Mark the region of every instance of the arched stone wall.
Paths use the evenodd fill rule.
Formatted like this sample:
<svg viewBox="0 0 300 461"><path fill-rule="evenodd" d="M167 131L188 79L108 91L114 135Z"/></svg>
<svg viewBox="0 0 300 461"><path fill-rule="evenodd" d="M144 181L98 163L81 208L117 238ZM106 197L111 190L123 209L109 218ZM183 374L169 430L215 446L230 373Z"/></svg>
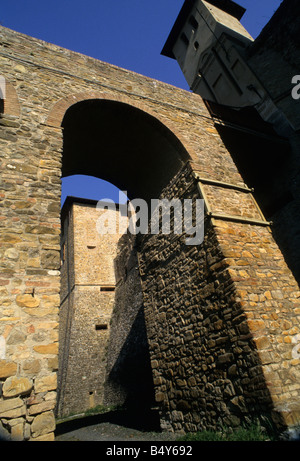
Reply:
<svg viewBox="0 0 300 461"><path fill-rule="evenodd" d="M1 48L2 74L15 87L20 103L20 116L15 124L0 124L1 154L1 266L0 289L1 300L0 417L5 433L16 439L53 440L55 427L54 409L56 404L60 270L60 183L62 167L63 135L60 125L68 108L86 97L99 99L100 94L147 112L174 134L191 158L176 173L160 193L161 197L195 198L201 196L205 199L207 214L204 243L199 246L187 247L181 238L146 235L140 240L139 263L143 287L146 323L157 404L160 408L163 427L169 430L198 430L218 427L222 423L235 426L249 417L268 416L287 426L299 425L299 358L295 352L299 330L299 291L269 228L217 131L206 107L198 96L171 86L34 39L1 27L0 34L10 46Z"/></svg>
<svg viewBox="0 0 300 461"><path fill-rule="evenodd" d="M112 95L108 93L96 91L89 91L91 92L73 93L55 103L51 109L49 114L45 122L48 125L58 128L62 126L64 118L67 112L74 104L89 100L96 100L116 102L122 103L128 105L137 109L144 113L148 114L156 119L180 141L183 147L189 154L190 158L196 160L197 158L193 148L188 141L182 134L175 123L167 117L164 117L163 114L155 112L149 108L148 104L134 101L130 97L122 95Z"/></svg>
<svg viewBox="0 0 300 461"><path fill-rule="evenodd" d="M85 212L73 205L69 210L63 210L64 235L64 247L68 256L62 267L62 286L60 316L60 337L58 399L57 415L64 417L71 413L81 413L88 408L91 392L96 403L103 405L126 405L128 412L142 407L148 410L153 398L153 385L145 327L141 285L137 263L136 246L130 238L124 242L120 235L112 238L120 240L116 258L109 263L115 265L117 282L115 289L114 308L109 307L104 295L100 293L99 285L108 268L98 260L92 264L98 267L98 283L89 278L91 259L85 242L92 238L94 245L94 253L101 250L112 236L98 235L96 228L98 212L92 208L83 216L90 216L85 224L80 216ZM189 155L174 134L156 118L137 107L130 105L128 100L120 102L111 98L89 98L97 95L88 93L86 101L81 99L67 108L61 122L63 131L62 150L62 175L87 174L109 181L128 193L128 197L147 201L159 196L163 187L167 185L188 161ZM108 326L105 334L97 335L92 327L97 311L99 316L106 316ZM91 376L98 376L98 385L92 380ZM94 351L92 343L97 344ZM111 309L111 318L107 319ZM110 252L114 248L112 242Z"/></svg>

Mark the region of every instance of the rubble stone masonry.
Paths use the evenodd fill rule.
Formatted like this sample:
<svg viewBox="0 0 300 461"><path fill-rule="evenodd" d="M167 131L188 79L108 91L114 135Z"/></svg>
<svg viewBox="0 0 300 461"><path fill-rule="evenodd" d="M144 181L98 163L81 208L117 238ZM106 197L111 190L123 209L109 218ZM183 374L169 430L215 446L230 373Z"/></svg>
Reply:
<svg viewBox="0 0 300 461"><path fill-rule="evenodd" d="M156 399L161 407L163 427L168 430L195 431L205 429L214 430L223 426L237 426L256 417L264 424L266 420L275 422L279 427L296 424L299 416L298 394L299 360L292 352L299 329L299 291L273 239L269 227L215 220L214 226L208 219L205 223L205 239L201 246L186 246L184 237L152 236L145 237L140 256L143 285L145 296L145 312L154 380L156 387ZM187 168L164 193L171 198L174 192L186 198L196 196L197 190L191 172Z"/></svg>
<svg viewBox="0 0 300 461"><path fill-rule="evenodd" d="M67 200L62 210L63 222L62 249L61 288L60 324L59 376L57 415L61 417L84 412L91 408L104 403L104 385L106 373L107 346L110 330L110 323L114 304L116 280L114 267L120 234L114 234L98 235L96 226L98 218L104 213L112 213L112 220L119 211L98 211L95 203L73 198Z"/></svg>
<svg viewBox="0 0 300 461"><path fill-rule="evenodd" d="M243 189L244 182L230 154L223 143L200 96L0 27L0 67L8 88L0 123L1 165L0 192L0 253L1 257L0 290L1 309L0 322L0 416L2 433L15 440L53 440L55 428L54 412L57 400L58 342L60 294L60 203L61 171L65 163L62 123L66 111L75 104L85 100L111 101L148 116L147 130L153 128L153 137L157 143L164 141L174 155L176 170L161 188L165 197L200 197L200 185L212 212L239 218L235 219L206 216L204 243L198 247L185 245L184 236L146 235L139 240L138 253L144 304L144 312L156 402L160 408L162 428L169 430L189 431L219 427L222 422L233 427L254 416L265 416L284 426L299 425L300 361L295 351L299 329L300 308L298 287L250 192ZM155 179L142 154L150 140L140 138L141 156L131 164L132 175L147 184ZM121 159L122 146L112 152L96 152L94 156L113 155L115 165ZM199 184L193 173L222 184ZM169 172L158 166L157 171L163 180ZM233 188L224 187L224 182L232 184Z"/></svg>

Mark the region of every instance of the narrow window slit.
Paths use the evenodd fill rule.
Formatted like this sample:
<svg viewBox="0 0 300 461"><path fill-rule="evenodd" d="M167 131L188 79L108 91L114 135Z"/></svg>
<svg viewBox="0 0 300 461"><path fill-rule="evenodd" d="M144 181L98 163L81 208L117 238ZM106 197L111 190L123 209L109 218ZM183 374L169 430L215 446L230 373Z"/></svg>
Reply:
<svg viewBox="0 0 300 461"><path fill-rule="evenodd" d="M113 286L102 286L101 288L100 286L100 291L103 292L111 292L115 291L115 287Z"/></svg>
<svg viewBox="0 0 300 461"><path fill-rule="evenodd" d="M194 16L190 16L189 20L189 24L191 24L194 30L197 30L198 26L198 23Z"/></svg>
<svg viewBox="0 0 300 461"><path fill-rule="evenodd" d="M95 329L96 331L107 330L108 328L108 324L97 324L95 325Z"/></svg>
<svg viewBox="0 0 300 461"><path fill-rule="evenodd" d="M181 37L182 42L187 46L189 45L189 40L184 32L183 34L182 32L180 39Z"/></svg>

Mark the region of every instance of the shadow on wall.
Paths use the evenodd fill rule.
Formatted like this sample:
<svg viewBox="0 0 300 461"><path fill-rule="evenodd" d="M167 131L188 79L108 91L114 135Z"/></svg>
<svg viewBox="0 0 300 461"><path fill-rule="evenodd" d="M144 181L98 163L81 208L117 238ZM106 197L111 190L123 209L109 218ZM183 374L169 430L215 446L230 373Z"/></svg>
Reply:
<svg viewBox="0 0 300 461"><path fill-rule="evenodd" d="M103 414L99 414L67 421L62 422L58 424L55 433L56 436L80 429L99 424L108 423L131 429L147 432L161 432L158 412L153 410L138 412L131 412L124 410L115 410Z"/></svg>
<svg viewBox="0 0 300 461"><path fill-rule="evenodd" d="M142 414L153 407L154 403L154 393L150 363L150 359L147 341L143 307L141 306L130 331L122 348L113 366L108 375L105 387L105 400L108 405L114 404L123 406L127 409L132 411L139 410ZM111 335L114 336L114 330Z"/></svg>
<svg viewBox="0 0 300 461"><path fill-rule="evenodd" d="M272 234L296 280L300 285L300 255L299 251L300 245L300 207L299 192L300 176L298 162L298 152L294 153L288 140L277 134L271 124L264 122L253 108L246 108L238 111L209 103L209 109L212 116L223 121L223 125L216 122L216 128L225 146L232 158L247 186L254 189L254 196L266 219L272 222Z"/></svg>
<svg viewBox="0 0 300 461"><path fill-rule="evenodd" d="M139 250L139 261L144 297L144 308L151 359L151 363L155 363L155 391L158 402L162 429L191 432L199 430L219 430L222 426L233 427L259 419L263 426L272 426L274 421L279 426L285 425L273 405L262 361L272 363L273 358L269 354L270 343L265 338L258 351L256 341L249 327L247 305L238 298L237 287L243 288L243 280L234 282L228 267L228 259L224 257L224 248L235 248L237 235L241 230L240 224L231 224L236 232L223 234L223 248L220 244L220 235L208 218L204 224L205 234L203 243L198 246L185 245L185 236L159 235L143 236ZM165 196L172 197L179 194L183 198L194 197L197 191L188 168L185 174L179 175L165 192ZM244 242L250 241L251 228L243 226ZM251 234L254 245L260 238L259 234L254 242Z"/></svg>
<svg viewBox="0 0 300 461"><path fill-rule="evenodd" d="M111 321L111 330L107 355L107 375L104 393L104 404L122 406L129 410L143 412L154 406L154 390L145 322L142 291L139 273L135 237L126 233L119 241L119 253L115 261L115 266L117 282L114 308Z"/></svg>

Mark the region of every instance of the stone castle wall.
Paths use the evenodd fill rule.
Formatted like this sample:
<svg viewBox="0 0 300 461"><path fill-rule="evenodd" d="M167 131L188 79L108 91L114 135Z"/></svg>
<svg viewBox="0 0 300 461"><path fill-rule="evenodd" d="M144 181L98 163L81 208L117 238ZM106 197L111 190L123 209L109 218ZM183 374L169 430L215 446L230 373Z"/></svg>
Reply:
<svg viewBox="0 0 300 461"><path fill-rule="evenodd" d="M52 440L54 436L58 359L58 312L60 301L60 198L63 135L60 125L66 109L75 102L91 98L110 99L143 107L154 112L173 125L178 113L188 120L188 109L192 107L198 112L197 98L179 90L174 100L174 88L138 75L17 33L1 27L1 74L6 78L6 98L0 123L1 159L1 320L1 358L0 367L1 391L0 414L5 435L21 439ZM169 108L175 111L173 117L168 117ZM11 382L14 386L15 391L7 390Z"/></svg>
<svg viewBox="0 0 300 461"><path fill-rule="evenodd" d="M292 355L293 339L298 334L299 316L298 287L273 239L269 228L264 226L218 220L205 222L205 239L201 246L186 246L184 236L147 236L143 242L140 259L145 302L145 314L153 374L157 401L160 406L164 429L191 431L220 428L224 426L237 426L251 418L257 417L265 424L264 418L279 425L297 424L299 413L298 396L299 358ZM180 196L187 198L199 196L191 170L187 167L165 191L164 197ZM233 212L234 201L231 210L225 192L220 199L219 206L226 206L227 213Z"/></svg>
<svg viewBox="0 0 300 461"><path fill-rule="evenodd" d="M104 403L107 405L122 406L130 411L137 411L141 414L150 409L155 405L153 380L150 362L149 347L145 321L143 293L140 276L137 249L137 237L126 232L119 241L117 258L115 260L115 266L117 281L114 306L111 319L111 326L107 352L107 364L105 382Z"/></svg>
<svg viewBox="0 0 300 461"><path fill-rule="evenodd" d="M277 242L283 252L290 267L299 284L300 277L299 264L299 237L300 191L299 160L300 138L300 119L299 100L293 99L292 94L293 85L291 80L295 75L299 75L300 62L299 45L300 21L300 6L297 0L282 1L280 6L254 43L248 49L248 63L268 91L273 101L286 118L291 126L290 139L291 149L290 153L283 151L281 156L275 161L278 165L278 172L273 175L273 183L275 187L269 186L269 194L275 196L282 190L277 203L283 202L271 219L273 223L273 231Z"/></svg>
<svg viewBox="0 0 300 461"><path fill-rule="evenodd" d="M205 240L201 246L188 247L179 239L146 235L138 249L142 279L145 320L156 400L160 407L163 427L174 430L193 430L206 427L216 427L223 421L235 426L248 415L271 414L287 425L299 424L299 358L293 355L299 330L299 296L298 287L254 201L251 192L243 189L244 181L218 133L203 101L196 95L35 39L1 28L0 71L7 81L11 97L5 101L0 124L1 164L1 212L0 216L1 270L0 282L1 304L0 417L4 430L16 439L53 440L55 427L54 408L57 400L58 330L60 295L60 177L66 161L64 154L64 138L61 125L65 112L73 105L90 99L112 101L147 116L147 135L153 133L154 146L168 146L177 166L172 178L164 181L164 169L156 168L167 197L183 197L200 192L192 172L197 172L204 179L229 183L232 187L206 183L202 187L214 213L232 215L237 219L208 217ZM139 178L139 184L150 184L156 175L137 159L131 163L132 178ZM123 146L112 152L115 164L120 160ZM138 198L141 189L133 190ZM111 169L114 180L114 164Z"/></svg>
<svg viewBox="0 0 300 461"><path fill-rule="evenodd" d="M300 124L299 106L298 101L293 99L291 92L293 87L292 83L292 79L295 75L299 75L300 58L299 51L299 39L300 21L299 17L300 9L299 2L295 0L282 1L280 6L254 43L250 47L248 51L249 55L249 63L264 85L268 90L273 100L279 108L285 114L295 130L299 132Z"/></svg>
<svg viewBox="0 0 300 461"><path fill-rule="evenodd" d="M66 203L62 212L65 219L62 224L66 235L62 235L63 244L62 281L60 316L60 348L59 355L60 359L59 374L59 394L57 412L59 417L67 416L71 414L84 412L91 408L104 403L104 387L106 371L108 342L112 312L114 306L116 281L114 263L117 253L119 234L109 234L102 236L97 231L97 220L104 214L109 214L113 220L118 211L100 211L96 209L96 204L84 203L74 199L70 204Z"/></svg>

